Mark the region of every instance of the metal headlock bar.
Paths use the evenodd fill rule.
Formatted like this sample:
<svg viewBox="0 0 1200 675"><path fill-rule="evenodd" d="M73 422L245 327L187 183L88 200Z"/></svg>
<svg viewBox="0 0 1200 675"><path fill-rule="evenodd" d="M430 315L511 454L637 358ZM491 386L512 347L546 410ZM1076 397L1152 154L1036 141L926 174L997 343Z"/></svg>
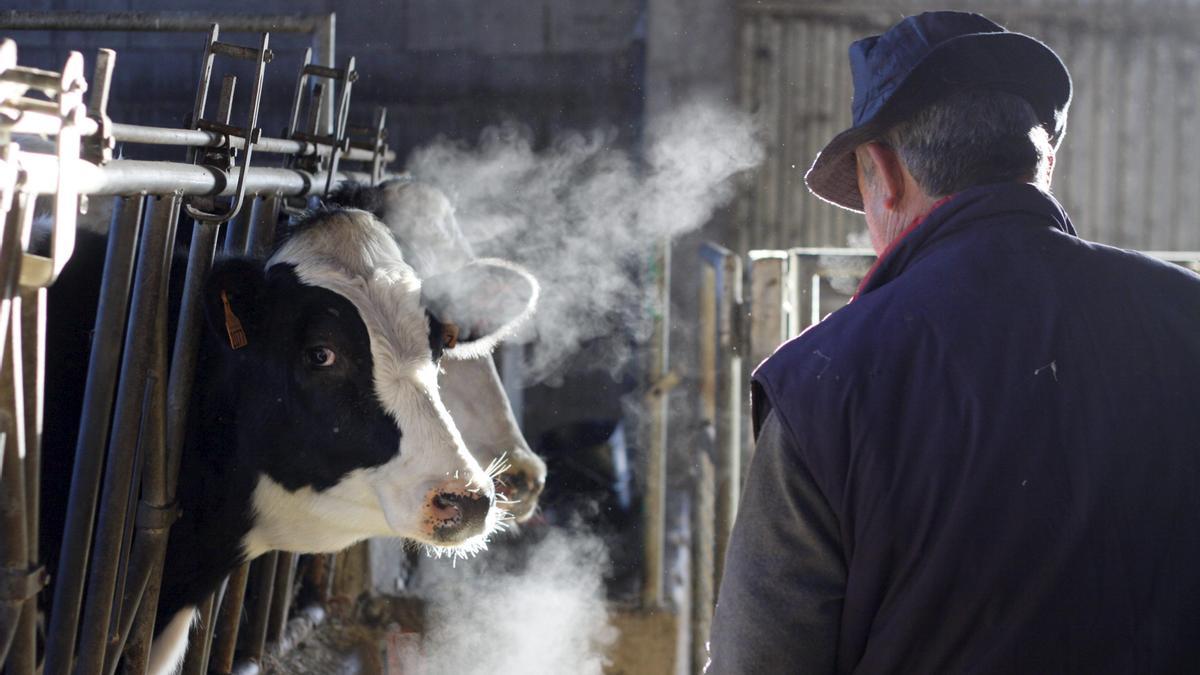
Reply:
<svg viewBox="0 0 1200 675"><path fill-rule="evenodd" d="M176 489L203 317L201 292L223 230L226 252L261 256L270 250L284 198L322 195L341 179L378 182L394 155L386 146L385 112L379 110L370 129L348 129L351 86L357 77L353 57L340 70L304 60L287 139L264 137L258 123L266 64L273 59L266 33L255 48L218 41L220 27L210 24L189 129L173 129L113 123L107 110L116 52L100 49L88 102L82 55L72 52L60 73L18 66L16 44L0 41L0 365L0 665L10 675L106 675L145 671L155 621L168 533L178 514ZM47 580L37 549L46 292L73 254L77 214L90 197L117 195L108 237L63 532L44 649L38 649L37 593ZM184 665L184 673L248 672L263 655L288 641L297 556L271 554L234 572L220 590L198 607L201 622ZM258 67L243 125L231 122L236 78L223 76L215 113L206 111L216 55L252 61ZM174 343L168 341L167 308L176 231L182 212L190 216L192 231ZM117 143L187 147L187 161L171 162L112 158ZM53 208L48 257L29 252L34 208L40 195L50 196ZM23 12L0 12L0 27L45 28L107 15L67 16L65 23ZM309 78L329 80L314 88L305 129L298 128L298 108ZM253 166L251 157L262 152L288 155L285 168ZM25 134L53 139L53 153L21 146ZM332 85L340 86L338 105L326 132L321 111L332 98ZM366 163L370 172L338 172L339 159ZM324 612L308 607L295 610L297 622L310 624ZM164 19L167 29L196 30L196 17L174 23ZM132 15L82 28L125 26ZM322 601L328 594L323 584L314 594Z"/></svg>

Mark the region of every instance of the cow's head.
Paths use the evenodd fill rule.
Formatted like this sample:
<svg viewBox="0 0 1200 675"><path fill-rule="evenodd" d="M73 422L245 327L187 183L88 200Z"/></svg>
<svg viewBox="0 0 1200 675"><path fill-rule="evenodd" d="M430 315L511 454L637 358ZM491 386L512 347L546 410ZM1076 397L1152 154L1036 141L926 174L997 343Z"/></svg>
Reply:
<svg viewBox="0 0 1200 675"><path fill-rule="evenodd" d="M449 317L470 342L448 354L442 361L442 372L439 380L444 400L472 455L482 464L496 468L495 477L500 506L520 522L533 514L546 479L546 464L528 447L490 355L499 339L509 334L517 324L532 313L538 296L538 284L527 272L507 262L494 259L477 259L452 271L432 276L425 285L426 302L440 314ZM452 290L457 286L477 289L483 292L464 298L464 293ZM516 317L506 319L507 325L499 325L501 317Z"/></svg>
<svg viewBox="0 0 1200 675"><path fill-rule="evenodd" d="M347 210L318 213L297 228L267 261L229 260L218 263L208 279L206 301L210 327L219 337L224 376L235 379L238 459L258 472L252 500L253 525L243 544L250 556L272 549L307 552L336 550L368 536L401 536L435 546L460 547L480 543L499 521L492 479L468 452L438 393L438 361L453 342L448 318L460 303L473 312L505 311L505 306L480 302L466 284L444 284L435 295L438 306L429 309L423 300L422 286L387 229L366 211ZM510 317L495 314L476 324L506 326ZM486 350L494 336L482 329L462 337L483 339ZM455 348L470 351L470 339Z"/></svg>
<svg viewBox="0 0 1200 675"><path fill-rule="evenodd" d="M476 349L476 358L443 359L440 381L443 399L473 456L484 466L497 466L496 484L500 507L510 512L519 523L533 514L546 479L546 464L530 448L521 431L490 355ZM428 286L438 286L441 280L457 278L463 269L469 270L488 261L475 260L471 248L456 219L454 205L444 192L430 184L408 178L398 178L370 187L351 182L343 183L330 199L335 202L372 211L386 224L420 275L431 280ZM504 281L491 274L483 287L488 288ZM509 280L521 289L533 280Z"/></svg>

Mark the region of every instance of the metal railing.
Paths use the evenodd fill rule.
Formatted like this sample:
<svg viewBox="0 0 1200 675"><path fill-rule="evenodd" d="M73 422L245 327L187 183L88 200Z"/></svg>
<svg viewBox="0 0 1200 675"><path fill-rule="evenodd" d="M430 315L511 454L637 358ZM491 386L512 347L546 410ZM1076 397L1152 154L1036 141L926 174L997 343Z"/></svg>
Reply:
<svg viewBox="0 0 1200 675"><path fill-rule="evenodd" d="M0 381L0 663L11 675L31 675L38 671L37 654L45 653L45 675L144 672L152 637L167 537L177 511L175 494L202 321L200 289L220 245L226 253L262 255L269 251L285 199L318 196L341 179L378 180L393 155L386 147L382 115L377 113L365 144L350 140L348 74L328 134L317 134L315 122L286 139L263 138L256 125L264 66L270 61L267 34L255 48L218 42L218 30L211 22L191 130L115 124L107 116L108 87L117 54L101 49L87 104L81 55L73 52L60 74L18 66L16 45L9 39L0 44ZM45 351L46 292L73 253L76 212L87 197L116 195L90 352L60 555L47 620L45 649L37 648L38 593L47 581L38 548L40 447ZM253 672L267 652L291 643L325 616L320 607L291 608L299 557L272 553L238 569L199 608L199 625L184 663L184 673ZM258 62L259 74L245 126L230 124L235 79L224 77L215 114L204 116L213 55L248 56ZM50 18L26 12L0 12L0 27L55 28L133 29L141 15L66 15ZM186 268L173 272L184 281L173 345L167 320L176 232L185 210L192 227ZM191 162L111 159L117 143L186 146ZM52 197L54 208L49 257L31 253L30 235L37 196ZM310 110L321 110L336 97L327 86L308 91L301 76L295 98L311 97ZM53 137L56 153L32 152L13 140L22 133ZM197 17L173 20L157 14L156 25L195 31ZM264 167L250 164L263 153L284 154L286 166ZM276 22L279 17L239 17L240 29ZM369 173L338 172L338 161L366 163ZM332 556L311 560L330 579ZM328 597L328 584L320 581L312 595L321 603ZM325 54L333 55L331 31Z"/></svg>

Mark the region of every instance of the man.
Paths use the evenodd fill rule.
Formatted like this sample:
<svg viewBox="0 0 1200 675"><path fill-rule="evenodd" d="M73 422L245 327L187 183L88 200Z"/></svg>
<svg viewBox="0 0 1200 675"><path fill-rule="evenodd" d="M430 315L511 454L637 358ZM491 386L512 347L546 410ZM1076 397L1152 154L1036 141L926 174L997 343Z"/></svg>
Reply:
<svg viewBox="0 0 1200 675"><path fill-rule="evenodd" d="M854 126L828 143L806 176L810 190L836 205L864 213L879 260L851 303L776 351L754 374L752 392L757 443L727 559L712 631L710 673L1164 673L1200 669L1200 278L1173 265L1082 240L1049 190L1054 152L1064 133L1072 86L1064 65L1049 47L970 13L937 12L906 18L887 32L852 45Z"/></svg>

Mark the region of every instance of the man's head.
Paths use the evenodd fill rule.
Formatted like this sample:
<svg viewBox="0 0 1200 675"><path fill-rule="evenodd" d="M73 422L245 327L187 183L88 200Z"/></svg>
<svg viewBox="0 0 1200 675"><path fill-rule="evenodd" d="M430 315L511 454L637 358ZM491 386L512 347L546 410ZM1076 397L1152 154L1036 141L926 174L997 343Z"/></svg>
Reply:
<svg viewBox="0 0 1200 675"><path fill-rule="evenodd" d="M1071 79L1057 54L1036 39L1009 31L980 15L960 12L929 12L904 19L883 34L859 40L850 46L850 60L854 79L853 126L828 142L805 177L815 195L843 208L866 212L878 249L940 198L973 185L1019 179L1048 186L1054 151L1065 132L1067 110L1071 97Z"/></svg>
<svg viewBox="0 0 1200 675"><path fill-rule="evenodd" d="M1054 163L1054 147L1030 104L1017 94L986 88L971 88L952 92L930 104L875 138L855 148L858 184L873 246L879 254L915 219L926 213L938 200L972 186L1011 181L1034 183L1048 192Z"/></svg>

